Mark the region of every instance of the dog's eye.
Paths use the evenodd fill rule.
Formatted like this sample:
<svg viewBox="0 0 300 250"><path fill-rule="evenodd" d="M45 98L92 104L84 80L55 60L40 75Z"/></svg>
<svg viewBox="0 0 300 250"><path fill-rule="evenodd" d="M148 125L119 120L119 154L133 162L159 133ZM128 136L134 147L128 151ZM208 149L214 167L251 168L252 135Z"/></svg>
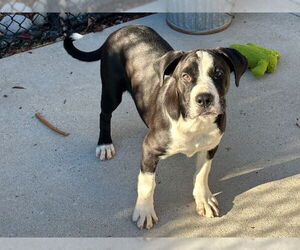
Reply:
<svg viewBox="0 0 300 250"><path fill-rule="evenodd" d="M182 79L187 82L191 82L192 78L191 80L191 76L186 73L183 73L182 75Z"/></svg>
<svg viewBox="0 0 300 250"><path fill-rule="evenodd" d="M224 74L223 70L219 68L215 68L214 75L212 76L216 79L222 78Z"/></svg>

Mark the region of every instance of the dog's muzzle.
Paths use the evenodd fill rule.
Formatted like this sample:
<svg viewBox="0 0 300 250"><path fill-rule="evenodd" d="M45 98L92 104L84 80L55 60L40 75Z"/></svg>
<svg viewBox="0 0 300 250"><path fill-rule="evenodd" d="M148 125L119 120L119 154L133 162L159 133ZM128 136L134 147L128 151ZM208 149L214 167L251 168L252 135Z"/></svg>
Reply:
<svg viewBox="0 0 300 250"><path fill-rule="evenodd" d="M199 112L199 116L203 116L216 115L222 114L224 111L221 104L217 105L216 105L214 96L212 94L208 93L202 93L198 95L197 95L195 100L197 104Z"/></svg>

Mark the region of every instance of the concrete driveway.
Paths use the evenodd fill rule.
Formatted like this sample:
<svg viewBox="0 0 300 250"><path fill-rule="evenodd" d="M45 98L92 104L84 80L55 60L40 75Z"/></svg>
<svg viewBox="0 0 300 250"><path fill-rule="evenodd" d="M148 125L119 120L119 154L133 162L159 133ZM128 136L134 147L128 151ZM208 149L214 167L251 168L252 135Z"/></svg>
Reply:
<svg viewBox="0 0 300 250"><path fill-rule="evenodd" d="M247 71L238 89L232 84L228 99L228 119L227 130L215 159L210 177L210 185L213 192L222 192L217 196L221 207L221 217L212 219L200 218L196 213L192 193L192 178L194 171L194 160L179 154L159 163L158 182L155 196L156 210L161 222L150 231L140 231L130 220L136 197L136 180L138 175L142 141L147 131L129 95L125 94L121 105L114 114L112 133L117 152L116 158L108 162L100 162L95 156L95 148L98 137L98 117L100 109L100 94L99 63L85 63L74 60L64 52L61 42L0 60L1 77L0 84L0 236L63 237L69 236L134 237L221 237L263 237L272 236L279 237L300 237L300 128L296 124L300 124L300 82L299 78L300 62L299 58L300 44L300 17L292 14L237 14L231 26L225 32L204 36L191 36L174 31L165 24L165 14L157 14L131 22L152 26L177 49L184 50L203 48L225 47L231 44L252 42L279 50L283 56L277 72L257 79ZM110 33L120 26L115 26L100 33L90 34L76 44L82 49L89 50L99 47ZM48 129L34 117L35 112L41 112L50 122L71 133L68 137L61 136ZM12 89L16 85L21 85L26 89Z"/></svg>

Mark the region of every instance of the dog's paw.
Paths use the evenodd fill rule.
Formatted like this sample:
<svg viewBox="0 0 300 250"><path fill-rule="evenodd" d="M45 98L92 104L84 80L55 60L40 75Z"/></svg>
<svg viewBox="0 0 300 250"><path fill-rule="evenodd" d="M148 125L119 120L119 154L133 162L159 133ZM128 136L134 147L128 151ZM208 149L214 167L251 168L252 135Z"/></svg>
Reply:
<svg viewBox="0 0 300 250"><path fill-rule="evenodd" d="M210 218L221 216L220 215L217 199L212 195L210 191L208 192L206 192L203 194L195 196L196 205L196 209L197 213L201 216L204 216Z"/></svg>
<svg viewBox="0 0 300 250"><path fill-rule="evenodd" d="M96 147L96 156L98 159L99 157L101 161L108 160L109 160L114 157L115 153L115 150L113 144L108 144L106 145L100 145Z"/></svg>
<svg viewBox="0 0 300 250"><path fill-rule="evenodd" d="M153 220L155 224L158 223L158 218L154 209L154 208L153 204L141 204L139 205L137 204L134 210L132 218L133 222L136 222L138 228L141 230L145 227L145 228L149 230L150 229L153 227Z"/></svg>

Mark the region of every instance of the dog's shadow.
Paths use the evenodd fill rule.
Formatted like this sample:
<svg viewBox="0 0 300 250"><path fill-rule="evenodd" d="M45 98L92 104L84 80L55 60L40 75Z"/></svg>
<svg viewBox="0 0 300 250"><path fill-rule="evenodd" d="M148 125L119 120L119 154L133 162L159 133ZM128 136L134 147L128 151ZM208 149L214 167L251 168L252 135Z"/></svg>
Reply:
<svg viewBox="0 0 300 250"><path fill-rule="evenodd" d="M296 175L300 173L299 165L300 153L296 154L288 154L275 157L273 160L259 160L258 162L254 162L250 164L244 168L245 170L238 173L226 176L220 176L217 172L217 170L212 171L213 186L213 190L222 192L222 194L218 196L218 200L221 206L221 216L223 216L230 212L233 207L235 198L239 195L244 193L252 189L261 185L280 180ZM274 190L265 188L261 188L263 192L270 192L271 195ZM263 199L265 197L260 195L259 199ZM283 190L281 191L288 192Z"/></svg>
<svg viewBox="0 0 300 250"><path fill-rule="evenodd" d="M300 153L291 154L287 153L280 156L278 155L271 160L270 159L262 160L245 165L239 168L239 171L235 170L232 174L227 172L231 172L228 170L219 171L222 166L221 160L217 161L212 169L209 180L209 185L213 193L221 193L217 197L221 210L221 216L224 216L231 211L234 205L234 201L237 196L246 192L254 188L264 184L280 180L295 175L300 174L300 170L297 163L299 162L300 157ZM160 189L164 189L163 193L175 192L178 195L164 198L164 203L168 202L174 205L180 206L184 206L189 203L193 202L192 191L193 185L192 180L195 169L195 160L191 160L181 156L175 156L167 162L167 166L161 166L159 179L163 182L169 182ZM171 167L177 169L170 169Z"/></svg>

